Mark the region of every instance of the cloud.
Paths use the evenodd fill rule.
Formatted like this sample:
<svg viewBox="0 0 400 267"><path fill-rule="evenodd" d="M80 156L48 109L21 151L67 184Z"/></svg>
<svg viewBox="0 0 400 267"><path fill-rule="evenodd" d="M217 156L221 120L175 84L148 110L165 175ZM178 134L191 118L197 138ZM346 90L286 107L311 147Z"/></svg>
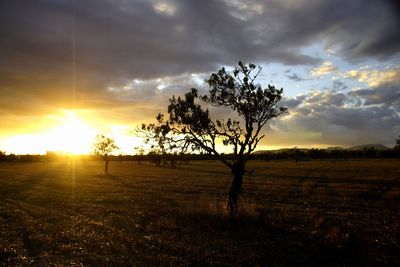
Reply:
<svg viewBox="0 0 400 267"><path fill-rule="evenodd" d="M345 73L344 76L358 80L358 81L367 83L368 86L373 87L377 87L383 84L387 84L396 83L400 86L400 67L393 68L389 68L384 70L366 69L352 70Z"/></svg>
<svg viewBox="0 0 400 267"><path fill-rule="evenodd" d="M332 90L333 89L335 91L340 91L345 90L349 87L346 84L341 81L337 79L336 78L333 82Z"/></svg>
<svg viewBox="0 0 400 267"><path fill-rule="evenodd" d="M394 105L382 98L374 103L380 105L371 105L367 102L364 104L367 94L342 93L331 90L315 91L292 98L288 98L284 100L284 104L289 108L289 115L273 122L272 127L275 131L270 138L279 141L295 144L327 144L348 145L372 142L387 144L392 144L395 136L397 136L400 129L400 105Z"/></svg>
<svg viewBox="0 0 400 267"><path fill-rule="evenodd" d="M147 105L151 105L159 107L160 105L165 106L168 104L168 99L173 95L181 95L186 92L191 88L198 88L202 93L205 89L205 81L209 74L199 73L182 73L184 74L173 76L168 76L152 79L139 79L127 80L122 83L111 86L108 87L108 91L115 97L120 100L135 104L136 103L147 103Z"/></svg>
<svg viewBox="0 0 400 267"><path fill-rule="evenodd" d="M265 12L263 15L270 18L268 27L265 27L265 32L269 34L276 44L290 46L290 44L302 45L320 40L324 41L326 50L347 60L353 61L360 60L367 58L372 58L383 60L394 58L398 55L400 48L400 34L398 27L400 20L398 14L399 10L399 6L396 1L364 1L360 0L350 1L341 0L337 1L295 1L289 0L287 1L268 1L265 5ZM278 18L279 14L283 16ZM370 23L372 19L374 23Z"/></svg>
<svg viewBox="0 0 400 267"><path fill-rule="evenodd" d="M325 62L321 65L320 66L315 68L311 70L311 75L318 78L319 77L329 74L337 70L337 68L332 62L326 61L328 62Z"/></svg>
<svg viewBox="0 0 400 267"><path fill-rule="evenodd" d="M390 106L400 106L400 89L399 85L385 85L375 88L361 89L354 91L351 94L360 98L364 100L366 105L377 105L384 104Z"/></svg>
<svg viewBox="0 0 400 267"><path fill-rule="evenodd" d="M343 19L331 27L326 37L326 49L351 61L357 61L366 57L372 57L381 60L386 60L394 57L399 54L400 40L400 33L397 29L400 22L400 18L398 15L400 10L398 1L392 0L386 1L352 1L343 5L343 8L347 8L348 12L342 11ZM357 11L360 15L350 14ZM344 2L337 2L338 6ZM334 13L339 14L336 8Z"/></svg>
<svg viewBox="0 0 400 267"><path fill-rule="evenodd" d="M400 106L400 67L392 67L381 70L371 69L367 68L363 68L356 70L352 70L344 73L343 77L351 78L364 83L368 86L367 88L353 89L350 95L354 97L358 97L364 101L364 105L380 105L382 104L394 107L396 106Z"/></svg>
<svg viewBox="0 0 400 267"><path fill-rule="evenodd" d="M298 82L306 80L297 74L295 73L292 74L286 75L286 77L290 78L288 79Z"/></svg>
<svg viewBox="0 0 400 267"><path fill-rule="evenodd" d="M369 88L354 90L349 94L353 96L363 100L365 105L386 105L394 109L398 109L400 105L400 82L391 82L393 83L387 82L389 83L383 83L378 86Z"/></svg>
<svg viewBox="0 0 400 267"><path fill-rule="evenodd" d="M158 1L159 2L155 2L153 5L154 10L159 13L164 14L168 16L172 16L175 14L176 10L176 6L172 4L171 3Z"/></svg>

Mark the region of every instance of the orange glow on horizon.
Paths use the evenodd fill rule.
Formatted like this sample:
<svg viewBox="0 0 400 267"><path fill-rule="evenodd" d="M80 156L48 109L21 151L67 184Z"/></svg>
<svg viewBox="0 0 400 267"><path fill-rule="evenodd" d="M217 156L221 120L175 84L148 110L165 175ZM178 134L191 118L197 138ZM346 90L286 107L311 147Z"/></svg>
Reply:
<svg viewBox="0 0 400 267"><path fill-rule="evenodd" d="M98 128L102 129L106 127L95 127L93 122L97 120L91 120L90 117L77 115L77 111L63 110L62 116L50 116L57 123L47 121L44 123L37 122L37 126L38 131L34 133L18 134L11 135L2 139L0 150L4 150L8 153L21 154L45 154L49 151L65 154L75 155L80 154L88 154L92 153L93 143L97 134L102 133ZM115 154L134 154L134 148L138 146L142 146L144 142L139 138L131 135L128 126L109 126L110 130L105 132L106 135L114 139L119 149Z"/></svg>
<svg viewBox="0 0 400 267"><path fill-rule="evenodd" d="M65 111L65 115L59 119L58 125L49 129L46 129L36 133L12 135L3 142L3 149L10 153L21 154L44 154L48 151L55 151L70 154L85 154L90 152L93 141L96 134L96 130L90 126L84 121L77 116L73 111ZM39 127L42 125L38 125L38 129Z"/></svg>

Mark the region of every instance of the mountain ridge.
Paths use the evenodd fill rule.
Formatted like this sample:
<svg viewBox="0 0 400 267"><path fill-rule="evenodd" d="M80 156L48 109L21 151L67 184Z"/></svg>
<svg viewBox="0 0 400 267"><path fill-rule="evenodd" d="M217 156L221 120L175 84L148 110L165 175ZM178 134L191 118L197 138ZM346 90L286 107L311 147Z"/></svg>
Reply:
<svg viewBox="0 0 400 267"><path fill-rule="evenodd" d="M361 144L363 145L350 146L352 147L345 148L337 146L324 148L320 148L320 149L324 149L329 151L336 150L349 150L347 151L362 150L372 148L376 150L382 151L383 150L388 150L393 149L382 144ZM280 148L282 149L270 150L258 150L253 153L254 154L260 154L268 152L280 152L289 151L295 149L299 151L307 151L313 149L311 148Z"/></svg>

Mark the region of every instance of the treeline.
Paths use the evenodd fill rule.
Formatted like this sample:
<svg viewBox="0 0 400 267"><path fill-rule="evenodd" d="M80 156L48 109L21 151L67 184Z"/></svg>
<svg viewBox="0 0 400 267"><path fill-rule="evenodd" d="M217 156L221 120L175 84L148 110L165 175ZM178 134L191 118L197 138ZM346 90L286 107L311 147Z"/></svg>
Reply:
<svg viewBox="0 0 400 267"><path fill-rule="evenodd" d="M167 154L169 153L162 154L151 153L144 155L109 155L109 161L135 161L139 164L145 161L155 163L153 164L165 166L172 165L170 166L178 165L182 162L186 161L201 160L211 160L216 159L215 156L203 154ZM27 154L25 155L7 154L1 151L0 152L0 162L36 162L45 161L66 160L71 159L71 156L67 154L66 155L51 153L45 155L37 154ZM76 155L72 157L74 157L83 160L101 160L103 157L96 155Z"/></svg>
<svg viewBox="0 0 400 267"><path fill-rule="evenodd" d="M30 154L26 155L18 155L12 154L6 155L4 152L0 151L0 161L7 162L17 161L26 162L41 161L45 160L44 155L34 155Z"/></svg>
<svg viewBox="0 0 400 267"><path fill-rule="evenodd" d="M304 150L298 149L290 149L279 151L269 151L250 154L249 160L262 160L266 161L273 160L293 160L298 161L321 160L329 159L338 160L372 159L377 158L385 159L394 158L400 158L400 150L396 149L386 150L377 150L372 147L361 150L337 150L315 149ZM167 154L169 153L162 154L150 153L146 155L122 156L122 160L133 160L138 161L139 165L143 161L148 161L153 162L157 165L172 166L178 165L183 162L197 160L217 160L216 156L208 154ZM222 154L225 159L230 160L234 159L234 154Z"/></svg>
<svg viewBox="0 0 400 267"><path fill-rule="evenodd" d="M395 149L389 150L377 150L372 147L371 148L360 150L337 150L315 149L304 150L302 149L290 149L279 151L268 151L251 154L249 160L262 160L266 161L273 160L293 160L297 161L320 160L328 159L341 160L366 159L381 158L400 158L400 150ZM143 162L150 162L159 166L177 166L183 163L198 160L217 160L216 156L208 154L172 154L166 153L164 154L151 153L144 155L109 155L109 161L136 161L139 165ZM0 161L7 162L28 162L49 161L67 159L71 157L67 155L58 155L50 153L45 155L20 155L10 154L8 155L1 151L0 152ZM94 155L79 155L81 156L74 156L84 160L97 160L102 159L98 156ZM234 158L234 154L223 154L223 157L228 160Z"/></svg>
<svg viewBox="0 0 400 267"><path fill-rule="evenodd" d="M400 158L400 150L377 150L372 147L361 150L337 150L315 149L304 150L298 149L290 149L279 151L269 151L251 154L248 160L263 160L267 161L272 160L295 160L299 161L318 160L331 159L338 160L371 159ZM140 165L143 161L152 162L156 165L165 166L175 166L185 162L200 160L215 160L219 159L215 155L207 154L178 154L166 153L162 154L156 153L151 153L144 155L129 155L111 156L111 160L116 161L137 161ZM235 158L234 154L222 154L224 159L231 160Z"/></svg>
<svg viewBox="0 0 400 267"><path fill-rule="evenodd" d="M359 150L338 150L314 149L305 150L295 149L291 149L279 151L270 151L261 153L257 153L250 155L251 159L262 160L284 160L291 159L299 161L310 160L321 160L325 159L344 160L360 159L385 158L400 158L400 150L390 149L392 150L377 150L372 147Z"/></svg>

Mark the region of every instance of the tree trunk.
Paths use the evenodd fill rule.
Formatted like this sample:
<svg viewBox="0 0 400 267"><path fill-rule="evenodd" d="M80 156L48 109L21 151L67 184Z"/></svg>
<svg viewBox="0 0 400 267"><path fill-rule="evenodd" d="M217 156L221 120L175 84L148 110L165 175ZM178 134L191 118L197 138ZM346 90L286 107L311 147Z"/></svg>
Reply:
<svg viewBox="0 0 400 267"><path fill-rule="evenodd" d="M108 166L109 162L108 158L105 158L105 175L109 174L108 173Z"/></svg>
<svg viewBox="0 0 400 267"><path fill-rule="evenodd" d="M238 209L238 197L242 190L242 183L245 170L244 166L241 164L234 164L232 168L233 179L231 185L229 193L228 206L228 210L232 219L234 217L237 215Z"/></svg>

